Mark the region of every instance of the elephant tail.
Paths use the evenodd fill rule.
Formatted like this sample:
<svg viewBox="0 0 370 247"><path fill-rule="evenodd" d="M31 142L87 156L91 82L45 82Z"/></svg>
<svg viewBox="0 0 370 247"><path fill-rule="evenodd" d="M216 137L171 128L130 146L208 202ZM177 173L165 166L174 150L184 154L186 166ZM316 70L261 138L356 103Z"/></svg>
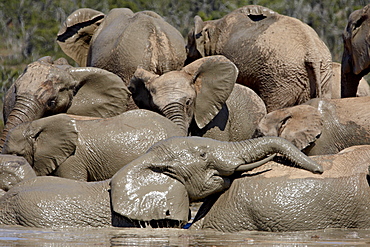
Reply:
<svg viewBox="0 0 370 247"><path fill-rule="evenodd" d="M309 78L310 92L310 97L313 98L331 98L332 75L333 74L332 69L332 63L328 61L306 61L306 66Z"/></svg>

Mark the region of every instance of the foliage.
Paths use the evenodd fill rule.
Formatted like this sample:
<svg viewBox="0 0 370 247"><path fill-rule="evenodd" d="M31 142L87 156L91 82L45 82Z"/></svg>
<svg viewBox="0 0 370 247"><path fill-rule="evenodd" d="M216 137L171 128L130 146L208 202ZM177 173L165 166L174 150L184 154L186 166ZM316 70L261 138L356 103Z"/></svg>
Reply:
<svg viewBox="0 0 370 247"><path fill-rule="evenodd" d="M43 56L49 55L55 58L64 57L74 64L61 50L55 41L60 25L70 13L79 8L88 7L107 13L113 8L124 7L130 8L135 12L143 10L153 10L162 16L182 33L185 38L193 23L193 17L198 14L205 20L216 19L237 8L245 5L254 4L265 6L282 14L298 18L313 27L328 46L332 53L334 61L341 61L342 41L341 34L346 25L349 14L356 9L363 7L368 3L364 0L333 0L329 1L307 0L193 0L185 1L167 0L88 0L0 0L0 32L1 36L0 53L1 85L0 98L9 86L19 75L27 64Z"/></svg>

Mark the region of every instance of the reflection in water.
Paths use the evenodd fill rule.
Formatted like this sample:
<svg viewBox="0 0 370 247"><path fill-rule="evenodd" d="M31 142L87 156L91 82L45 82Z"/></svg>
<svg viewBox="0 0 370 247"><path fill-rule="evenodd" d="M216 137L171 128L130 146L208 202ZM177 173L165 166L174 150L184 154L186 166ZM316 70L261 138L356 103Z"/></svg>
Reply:
<svg viewBox="0 0 370 247"><path fill-rule="evenodd" d="M284 246L351 245L370 245L370 230L339 230L330 229L326 230L286 233L246 232L242 232L230 234L211 231L175 229L139 229L117 228L85 229L74 229L56 230L33 228L2 226L0 229L0 246L107 246L240 246L253 244L263 246Z"/></svg>

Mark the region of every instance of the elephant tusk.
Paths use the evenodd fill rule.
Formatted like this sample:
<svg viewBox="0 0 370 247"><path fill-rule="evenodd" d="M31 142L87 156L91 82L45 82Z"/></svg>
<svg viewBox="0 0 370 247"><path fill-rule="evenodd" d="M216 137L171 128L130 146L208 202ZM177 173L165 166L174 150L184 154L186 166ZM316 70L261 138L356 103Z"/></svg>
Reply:
<svg viewBox="0 0 370 247"><path fill-rule="evenodd" d="M262 165L272 160L276 155L276 153L275 153L259 161L247 164L240 165L240 166L236 168L235 172L244 172L249 171Z"/></svg>

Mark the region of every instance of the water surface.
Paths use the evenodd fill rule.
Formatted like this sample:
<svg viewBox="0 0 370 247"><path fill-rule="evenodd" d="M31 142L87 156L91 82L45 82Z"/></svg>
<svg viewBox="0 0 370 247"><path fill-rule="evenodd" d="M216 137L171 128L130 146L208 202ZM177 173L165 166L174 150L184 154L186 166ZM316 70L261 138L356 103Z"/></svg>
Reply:
<svg viewBox="0 0 370 247"><path fill-rule="evenodd" d="M363 230L349 229L345 230L337 229L331 229L316 231L295 232L281 233L255 232L222 233L214 231L175 229L149 229L111 228L77 229L65 229L57 230L34 228L7 226L0 226L0 246L243 246L248 245L269 246L347 246L370 245L370 230Z"/></svg>

